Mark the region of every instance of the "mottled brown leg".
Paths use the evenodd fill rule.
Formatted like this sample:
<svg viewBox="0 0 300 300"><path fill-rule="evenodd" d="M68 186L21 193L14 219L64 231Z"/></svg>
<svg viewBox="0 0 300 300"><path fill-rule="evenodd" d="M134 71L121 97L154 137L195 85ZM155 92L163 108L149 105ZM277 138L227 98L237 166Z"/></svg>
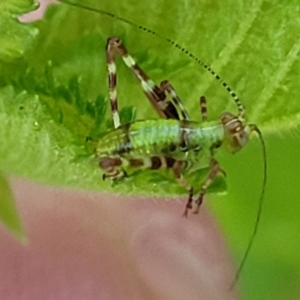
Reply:
<svg viewBox="0 0 300 300"><path fill-rule="evenodd" d="M189 190L188 189L189 195L188 199L183 215L184 217L188 217L188 212L191 208L192 210L193 194L193 187L191 186Z"/></svg>
<svg viewBox="0 0 300 300"><path fill-rule="evenodd" d="M203 95L201 98L200 96L200 109L202 117L202 121L205 122L207 121L207 108L206 99Z"/></svg>
<svg viewBox="0 0 300 300"><path fill-rule="evenodd" d="M194 212L196 214L198 214L200 209L200 207L203 201L203 198L209 186L214 180L218 174L219 173L221 173L225 175L225 172L220 168L219 164L216 160L212 158L210 162L210 170L208 176L202 186L200 192L199 196L195 203L197 204L197 206Z"/></svg>
<svg viewBox="0 0 300 300"><path fill-rule="evenodd" d="M114 55L114 49L108 39L108 41L106 47L106 57L108 76L109 94L111 111L114 125L114 128L118 128L120 125L120 119L118 107L117 94L117 82L116 67Z"/></svg>
<svg viewBox="0 0 300 300"><path fill-rule="evenodd" d="M111 93L112 95L111 99L113 99L116 93L113 88L113 84L115 77L113 74L115 69L114 65L109 62L114 61L115 52L119 54L122 58L127 67L132 71L141 84L143 90L160 117L167 118L179 119L178 113L174 105L169 101L166 98L165 92L160 89L146 74L138 65L131 55L130 56L125 46L122 42L118 37L110 37L107 42L107 47L112 50L109 51L108 63L110 75L111 80L112 84Z"/></svg>
<svg viewBox="0 0 300 300"><path fill-rule="evenodd" d="M176 107L179 111L181 115L183 120L190 120L190 118L188 113L186 110L172 85L166 80L165 80L160 83L160 87L163 92L165 92L165 91L169 93Z"/></svg>
<svg viewBox="0 0 300 300"><path fill-rule="evenodd" d="M186 166L188 165L186 161L174 160L175 159L166 158L167 164L168 167L173 169L172 170L175 178L179 184L187 190L189 195L185 210L184 211L183 216L186 217L188 216L188 210L192 208L193 194L193 188L189 182L185 179L181 171L188 167Z"/></svg>

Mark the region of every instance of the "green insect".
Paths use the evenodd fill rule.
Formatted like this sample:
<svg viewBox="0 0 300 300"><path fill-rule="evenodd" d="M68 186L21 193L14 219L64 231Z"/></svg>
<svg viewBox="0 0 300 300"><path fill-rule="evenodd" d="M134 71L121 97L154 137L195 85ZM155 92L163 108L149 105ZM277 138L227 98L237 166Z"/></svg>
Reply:
<svg viewBox="0 0 300 300"><path fill-rule="evenodd" d="M115 128L99 139L95 152L100 167L104 172L103 179L110 178L114 181L127 177L126 169L131 168L155 170L160 169L171 169L176 180L187 190L188 198L183 215L187 216L189 210L194 208L193 212L198 213L207 189L219 173L225 174L218 162L214 157L215 152L222 148L234 153L242 149L247 143L252 132L257 132L262 145L264 162L264 177L258 213L253 232L249 243L237 273L235 281L237 280L253 242L259 223L266 184L267 170L265 144L261 132L256 125L247 123L245 109L242 103L233 91L213 70L192 54L171 40L143 27L104 11L68 2L63 0L62 2L107 15L132 25L157 36L174 45L205 68L229 92L237 107L237 113L223 112L218 120L208 121L206 100L204 96L200 97L201 121L192 121L182 102L171 84L166 79L158 85L148 77L131 56L120 39L116 37L111 37L107 39L106 53L108 76L110 105L114 127ZM121 56L125 64L133 73L139 81L144 92L160 119L149 119L136 121L128 124L121 124L118 110L117 89L117 80L115 60L117 55ZM206 159L209 170L204 182L200 186L200 192L194 196L194 188L185 178L183 174L197 168L203 168L203 159Z"/></svg>
<svg viewBox="0 0 300 300"><path fill-rule="evenodd" d="M134 168L155 170L160 168L171 169L178 183L187 189L189 196L184 213L185 217L193 205L194 189L183 176L183 171L187 172L200 164L201 160L208 157L209 171L206 179L201 186L200 192L195 201L196 207L194 213L198 213L204 195L208 187L214 180L220 171L225 174L214 157L215 151L221 147L225 147L232 152L238 151L247 143L250 133L257 130L256 125L246 125L244 119L245 111L238 98L234 98L238 106L239 114L223 113L220 119L214 122L207 122L207 109L205 96L200 98L200 103L202 118L201 122L191 121L189 116L171 84L166 80L157 85L150 79L129 54L121 40L116 37L108 38L106 51L108 74L110 106L115 129L109 132L99 140L95 151L101 167L104 171L104 179L109 177L116 181L127 176L125 169L129 167ZM134 74L140 83L145 94L158 114L162 119L136 121L129 124L121 124L118 109L116 84L117 80L115 58L117 54L121 56L125 64Z"/></svg>

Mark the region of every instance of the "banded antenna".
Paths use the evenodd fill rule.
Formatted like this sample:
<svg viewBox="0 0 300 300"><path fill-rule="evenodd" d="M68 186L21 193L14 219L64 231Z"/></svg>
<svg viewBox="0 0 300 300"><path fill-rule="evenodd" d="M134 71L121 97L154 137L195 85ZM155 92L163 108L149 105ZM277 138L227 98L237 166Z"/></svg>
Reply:
<svg viewBox="0 0 300 300"><path fill-rule="evenodd" d="M245 118L245 108L239 98L236 94L230 87L213 69L189 51L174 41L148 28L141 25L135 23L127 19L101 9L97 8L90 7L83 4L69 2L68 0L56 0L61 3L62 3L96 13L108 16L115 20L123 22L132 26L149 34L151 34L163 40L168 43L177 48L200 65L213 76L216 80L220 82L221 84L233 99L237 106L240 118ZM238 269L234 280L230 288L233 289L235 285L238 280L245 263L254 240L255 235L256 235L261 216L267 178L267 159L265 143L261 131L253 124L249 124L253 129L250 131L255 131L258 135L259 138L262 145L263 155L264 173L262 189L259 200L259 205L256 219L253 230L244 255L242 259Z"/></svg>

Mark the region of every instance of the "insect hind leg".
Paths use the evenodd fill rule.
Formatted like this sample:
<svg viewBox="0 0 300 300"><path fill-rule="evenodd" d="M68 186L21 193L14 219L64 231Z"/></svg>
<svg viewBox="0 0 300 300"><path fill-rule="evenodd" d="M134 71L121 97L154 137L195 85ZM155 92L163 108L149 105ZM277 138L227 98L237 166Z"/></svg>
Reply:
<svg viewBox="0 0 300 300"><path fill-rule="evenodd" d="M114 128L118 128L120 125L120 118L118 109L117 92L117 84L116 67L114 55L114 50L111 44L108 39L106 47L106 56L108 75L109 92L110 104L112 115L114 126Z"/></svg>
<svg viewBox="0 0 300 300"><path fill-rule="evenodd" d="M110 60L114 62L114 52L117 52L122 58L127 67L132 71L141 84L143 90L152 105L157 112L160 117L167 118L179 119L178 113L176 109L172 103L166 99L165 92L160 89L145 73L138 65L131 55L130 56L126 48L122 42L118 37L110 37L107 42L107 48L111 50L106 52L110 55ZM110 103L116 103L115 101Z"/></svg>
<svg viewBox="0 0 300 300"><path fill-rule="evenodd" d="M172 85L166 80L165 80L160 83L160 87L162 91L167 91L170 95L173 101L173 102L180 112L183 120L190 120L190 119L189 115L181 101Z"/></svg>

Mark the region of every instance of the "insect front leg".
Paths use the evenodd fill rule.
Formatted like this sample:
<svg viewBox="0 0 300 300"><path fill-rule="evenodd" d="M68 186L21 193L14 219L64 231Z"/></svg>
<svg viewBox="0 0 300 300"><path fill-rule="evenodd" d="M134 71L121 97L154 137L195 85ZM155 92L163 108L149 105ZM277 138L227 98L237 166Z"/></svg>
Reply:
<svg viewBox="0 0 300 300"><path fill-rule="evenodd" d="M168 118L179 119L178 113L174 105L169 101L166 98L165 92L160 89L145 73L138 65L131 55L130 56L126 48L120 39L116 37L110 37L107 42L107 49L111 50L106 52L109 53L109 59L114 62L114 52L117 52L122 58L127 67L132 71L141 84L143 90L150 102L158 113L158 115L164 118Z"/></svg>
<svg viewBox="0 0 300 300"><path fill-rule="evenodd" d="M218 173L222 173L225 177L226 174L220 167L219 163L213 158L212 158L210 162L210 168L209 173L201 188L199 196L195 203L197 205L195 210L194 213L197 214L199 213L200 207L203 201L203 198L208 188L214 180L218 174Z"/></svg>

